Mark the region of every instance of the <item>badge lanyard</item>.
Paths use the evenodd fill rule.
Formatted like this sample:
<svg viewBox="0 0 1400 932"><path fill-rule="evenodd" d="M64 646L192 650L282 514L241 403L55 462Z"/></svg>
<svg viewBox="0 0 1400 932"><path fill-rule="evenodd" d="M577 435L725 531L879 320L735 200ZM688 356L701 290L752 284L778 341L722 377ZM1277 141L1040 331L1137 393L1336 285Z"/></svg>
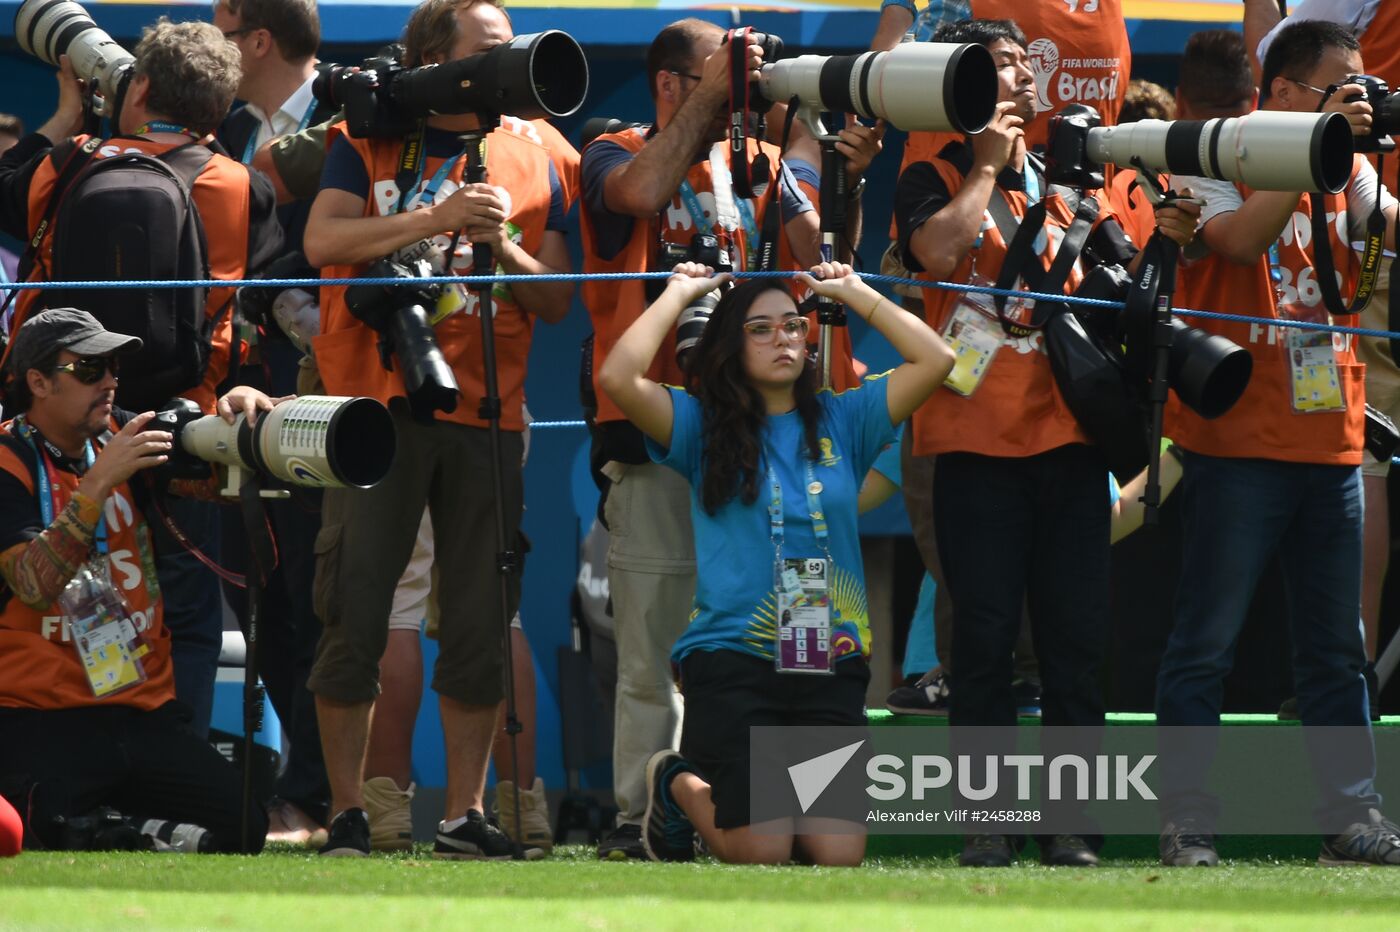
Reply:
<svg viewBox="0 0 1400 932"><path fill-rule="evenodd" d="M748 257L753 246L758 243L760 235L753 210L748 201L734 198L732 190L732 177L722 157L717 157L712 153L710 161L711 179L716 205L717 219L721 228L730 233L736 226L742 226L744 234L739 266L749 270ZM687 179L681 182L680 194L687 211L691 217L697 232L712 228L695 191Z"/></svg>
<svg viewBox="0 0 1400 932"><path fill-rule="evenodd" d="M1038 203L1041 199L1041 188L1028 153L1024 159L1022 172L1028 208ZM1046 246L1046 235L1043 228L1037 235L1033 243L1033 250L1037 256L1043 254Z"/></svg>
<svg viewBox="0 0 1400 932"><path fill-rule="evenodd" d="M250 136L245 147L241 160L244 165L250 165L258 147L257 142L259 134L259 126ZM300 121L295 132L301 132L307 128L319 102L313 97Z"/></svg>
<svg viewBox="0 0 1400 932"><path fill-rule="evenodd" d="M35 430L21 413L14 421L16 431L34 453L37 467L36 481L43 525L46 528L53 524L57 512L56 499L60 487L56 470L51 460L35 437ZM99 554L106 556L108 549L105 514L101 514L95 532L95 540ZM91 442L86 442L84 450L85 469L90 468L96 460Z"/></svg>
<svg viewBox="0 0 1400 932"><path fill-rule="evenodd" d="M157 120L147 122L138 128L135 135L146 135L154 133L169 133L187 135L197 139L203 138L206 134L198 132L186 126L170 122Z"/></svg>
<svg viewBox="0 0 1400 932"><path fill-rule="evenodd" d="M421 185L422 189L418 196L418 204L432 206L437 192L446 181L452 170L463 157L465 151L452 158L445 160L429 181L426 186L422 186L424 162L423 158L419 160L417 177L410 192L417 191ZM398 213L400 202L396 200L390 207L390 215ZM402 199L405 204L408 198Z"/></svg>
<svg viewBox="0 0 1400 932"><path fill-rule="evenodd" d="M814 533L825 556L825 561L783 559L784 524L781 485L773 468L771 451L764 451L768 459L767 473L770 489L770 530L775 552L774 568L777 627L774 645L774 661L778 673L829 674L834 673L831 638L834 622L834 564L830 554L828 529L820 500L821 484L816 478L812 460L805 459L807 505Z"/></svg>

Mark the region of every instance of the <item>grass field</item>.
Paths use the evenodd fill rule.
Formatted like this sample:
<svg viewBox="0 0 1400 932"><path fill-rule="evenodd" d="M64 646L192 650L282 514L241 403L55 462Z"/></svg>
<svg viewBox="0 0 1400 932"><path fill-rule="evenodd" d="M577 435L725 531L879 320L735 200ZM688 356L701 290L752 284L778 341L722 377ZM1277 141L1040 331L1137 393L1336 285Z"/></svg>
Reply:
<svg viewBox="0 0 1400 932"><path fill-rule="evenodd" d="M1030 865L995 871L960 870L950 859L874 859L861 869L739 868L710 863L679 865L597 862L588 848L569 846L542 863L436 863L423 851L413 855L330 862L302 852L275 849L258 858L32 853L0 863L0 930L79 929L331 929L340 932L468 928L502 932L520 928L743 930L808 929L1017 929L1034 932L1051 929L1311 929L1400 923L1400 871L1372 868L1322 870L1304 862L1227 861L1220 868L1165 870L1146 860L1113 860L1097 870L1048 869Z"/></svg>

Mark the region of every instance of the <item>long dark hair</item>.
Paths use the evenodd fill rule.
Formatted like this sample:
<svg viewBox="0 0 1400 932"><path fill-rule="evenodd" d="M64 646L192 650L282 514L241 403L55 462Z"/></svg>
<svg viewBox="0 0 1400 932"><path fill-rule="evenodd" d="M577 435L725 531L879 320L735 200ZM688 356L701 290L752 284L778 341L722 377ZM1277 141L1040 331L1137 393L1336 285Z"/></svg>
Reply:
<svg viewBox="0 0 1400 932"><path fill-rule="evenodd" d="M700 499L707 514L712 514L737 495L746 506L756 501L759 492L762 451L761 432L767 416L764 399L744 371L743 354L747 336L743 328L750 307L759 296L770 290L788 294L784 281L773 279L746 281L726 293L717 305L690 363L688 391L701 403L704 475ZM821 456L818 437L821 409L816 397L818 387L816 370L807 358L803 347L804 367L794 387L794 399L803 427L805 453L814 463Z"/></svg>

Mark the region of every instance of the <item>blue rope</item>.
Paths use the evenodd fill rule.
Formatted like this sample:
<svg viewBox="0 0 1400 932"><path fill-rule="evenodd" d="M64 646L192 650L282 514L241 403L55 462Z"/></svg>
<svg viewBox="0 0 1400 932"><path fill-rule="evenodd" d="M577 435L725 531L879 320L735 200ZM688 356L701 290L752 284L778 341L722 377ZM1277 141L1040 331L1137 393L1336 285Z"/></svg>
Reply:
<svg viewBox="0 0 1400 932"><path fill-rule="evenodd" d="M399 286L421 283L420 279L382 278L312 278L308 279L263 279L164 281L26 282L0 285L0 291L9 289L26 290L68 289L75 290L216 287L316 288L322 286L348 286L352 285ZM880 284L899 285L1063 303L1069 305L1119 310L1126 306L1123 302L939 281L928 281L869 273L858 273L866 281ZM491 283L620 281L629 280L663 280L670 277L671 272L643 272L639 273L555 273L539 275L509 274L482 276L442 276L431 279L436 284L482 285ZM1273 319L1200 310L1173 308L1173 313L1178 316L1309 330L1316 330L1387 339L1400 339L1400 332L1284 319ZM790 271L735 272L736 279L791 279L798 273Z"/></svg>

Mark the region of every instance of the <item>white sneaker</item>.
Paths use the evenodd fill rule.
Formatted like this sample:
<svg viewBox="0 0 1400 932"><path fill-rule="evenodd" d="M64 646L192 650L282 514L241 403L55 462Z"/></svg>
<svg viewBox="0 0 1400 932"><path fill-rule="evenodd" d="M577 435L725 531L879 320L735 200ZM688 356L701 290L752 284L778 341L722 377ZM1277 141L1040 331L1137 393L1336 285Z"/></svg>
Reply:
<svg viewBox="0 0 1400 932"><path fill-rule="evenodd" d="M524 830L523 837L515 823L515 800L517 788L514 782L502 780L497 782L495 800L492 807L492 813L507 836L527 848L538 848L549 854L553 846L553 835L550 824L548 805L542 779L537 776L531 789L519 792L520 820Z"/></svg>
<svg viewBox="0 0 1400 932"><path fill-rule="evenodd" d="M407 789L400 789L394 780L388 777L375 777L364 782L362 789L369 820L371 836L371 849L378 851L402 851L412 848L413 831L412 827L411 804L417 785L411 782Z"/></svg>

